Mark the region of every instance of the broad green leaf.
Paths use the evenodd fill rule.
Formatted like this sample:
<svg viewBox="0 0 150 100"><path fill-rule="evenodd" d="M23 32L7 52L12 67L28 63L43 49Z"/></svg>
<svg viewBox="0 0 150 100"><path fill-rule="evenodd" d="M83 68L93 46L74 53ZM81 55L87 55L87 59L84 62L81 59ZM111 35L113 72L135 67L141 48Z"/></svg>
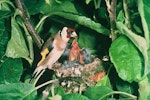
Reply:
<svg viewBox="0 0 150 100"><path fill-rule="evenodd" d="M84 26L90 29L94 30L99 33L106 35L110 34L110 31L103 26L99 23L97 23L89 18L84 16L78 15L80 14L75 14L67 12L53 12L48 16L55 16L53 15L58 16L59 16L66 19L73 21L79 24L80 25Z"/></svg>
<svg viewBox="0 0 150 100"><path fill-rule="evenodd" d="M106 86L111 88L110 80L109 79L108 75L107 75L101 79L96 85L97 86Z"/></svg>
<svg viewBox="0 0 150 100"><path fill-rule="evenodd" d="M105 53L102 51L108 50L107 47L109 47L110 42L108 37L104 35L96 34L98 33L94 31L87 28L83 28L79 33L78 38L79 36L78 40L79 46L82 48L89 48L92 54L97 54L99 55Z"/></svg>
<svg viewBox="0 0 150 100"><path fill-rule="evenodd" d="M59 96L65 95L65 92L63 88L62 87L58 87L54 89L54 95L61 95ZM53 96L52 95L52 92L50 91L49 97Z"/></svg>
<svg viewBox="0 0 150 100"><path fill-rule="evenodd" d="M9 37L8 32L6 32L6 29L4 25L5 23L5 21L4 20L0 20L0 59L2 59L2 57L3 57L5 53L6 47L8 40L8 35Z"/></svg>
<svg viewBox="0 0 150 100"><path fill-rule="evenodd" d="M13 11L14 12L12 8L10 7L14 7L14 6L11 1L7 0L1 0L0 3L0 19L6 18L12 15Z"/></svg>
<svg viewBox="0 0 150 100"><path fill-rule="evenodd" d="M111 61L112 61L120 78L121 78L126 81L131 82L135 81L137 82L141 80L142 80L143 73L144 67L144 61L141 54L135 46L127 37L122 35L113 42L109 50Z"/></svg>
<svg viewBox="0 0 150 100"><path fill-rule="evenodd" d="M21 59L16 59L6 58L3 60L1 60L0 65L0 84L5 84L10 83L19 82L23 69L23 67Z"/></svg>
<svg viewBox="0 0 150 100"><path fill-rule="evenodd" d="M21 20L20 16L17 20L16 18L17 23L24 29L24 34L26 35L23 35L27 37L25 37L26 39L26 43L28 47L29 56L30 60L30 62L33 62L34 58L34 54L33 45L33 41L31 36L23 21L24 20Z"/></svg>
<svg viewBox="0 0 150 100"><path fill-rule="evenodd" d="M22 0L24 3L29 13L29 14L34 15L41 12L42 8L43 10L45 6L46 5L45 0ZM33 5L34 5L34 6L33 7Z"/></svg>
<svg viewBox="0 0 150 100"><path fill-rule="evenodd" d="M44 14L48 14L54 11L68 11L73 13L77 13L77 12L76 8L78 8L78 12L79 10L81 13L82 9L81 11L80 6L77 5L79 4L75 5L79 7L76 7L75 8L73 0L62 0L64 1L58 0L37 0L39 1L35 0L23 0L23 1L25 5L28 10L28 11L31 15L34 14L40 13Z"/></svg>
<svg viewBox="0 0 150 100"><path fill-rule="evenodd" d="M81 6L80 7L78 3L72 0L64 0L61 2L60 3L55 0L45 0L45 9L44 7L41 11L41 13L46 14L50 14L54 12L62 12L73 13L78 14L79 13L81 15L85 15L85 14L82 7Z"/></svg>
<svg viewBox="0 0 150 100"><path fill-rule="evenodd" d="M150 33L149 35L150 31L150 17L149 19L150 14L149 9L150 11L150 1L148 0L138 0L138 10L140 14L143 27L145 37L147 44L148 49L150 45Z"/></svg>
<svg viewBox="0 0 150 100"><path fill-rule="evenodd" d="M96 45L96 37L93 33L92 35L92 31L88 30L83 30L79 33L79 37L78 42L80 47L89 48L93 50Z"/></svg>
<svg viewBox="0 0 150 100"><path fill-rule="evenodd" d="M138 91L139 87L138 88L138 83L134 82L132 83L130 83L126 81L124 81L119 78L116 80L116 85L117 91L120 91L131 94L138 95ZM121 93L119 97L121 98L125 98L126 96L126 98L129 96L122 94Z"/></svg>
<svg viewBox="0 0 150 100"><path fill-rule="evenodd" d="M149 73L150 69L149 67L148 69L148 49L146 41L147 42L145 39L146 38L141 37L143 36L137 35L127 28L128 27L121 22L117 22L116 24L118 29L119 29L120 32L128 37L138 49L142 54L144 59L144 76L145 76Z"/></svg>
<svg viewBox="0 0 150 100"><path fill-rule="evenodd" d="M31 8L32 9L35 9L40 8L37 10L41 9L41 13L51 17L53 16L58 16L62 18L64 18L68 20L73 21L79 24L89 28L98 32L106 35L110 34L110 31L104 27L99 23L97 23L89 18L87 17L86 16L85 12L84 12L82 7L78 5L75 1L69 0L65 0L61 2L58 3L57 1L53 0L46 0L44 4L43 1L39 1L39 3L38 5L36 0L35 2L32 1L31 5L33 2L34 4L36 1L35 7L36 8L31 7ZM27 1L29 0L25 1L26 6L30 12L31 11L28 4L31 4L29 3L28 2L31 2L31 0L29 1ZM56 18L57 21L58 20L60 22L64 21L63 20ZM34 13L36 13L39 11L34 11ZM55 19L55 18L55 17L52 18Z"/></svg>
<svg viewBox="0 0 150 100"><path fill-rule="evenodd" d="M139 82L139 100L150 100L150 85L148 81L148 80L147 76L145 79Z"/></svg>
<svg viewBox="0 0 150 100"><path fill-rule="evenodd" d="M80 94L75 94L71 93L73 94L67 94L62 96L62 100L91 100L86 97Z"/></svg>
<svg viewBox="0 0 150 100"><path fill-rule="evenodd" d="M1 84L0 87L0 98L3 100L35 100L35 98L37 94L34 87L30 84L24 83L13 83L11 84Z"/></svg>
<svg viewBox="0 0 150 100"><path fill-rule="evenodd" d="M85 12L84 12L82 7L81 9L81 5L80 7L76 2L71 1L73 0L66 0L61 2L63 3L58 3L54 0L52 0L48 3L50 4L47 4L46 8L44 8L41 12L44 14L46 14L51 17L56 18L52 16L58 16L62 18L64 18L71 21L78 23L80 25L82 25L98 32L99 33L107 35L110 34L110 31L103 26L99 23L97 23L89 18L87 17L86 16ZM58 19L60 23L62 21L61 19L60 21L57 17L57 21Z"/></svg>
<svg viewBox="0 0 150 100"><path fill-rule="evenodd" d="M33 60L29 58L29 54L25 41L21 30L16 21L14 17L12 17L11 22L11 28L12 26L11 34L11 38L8 43L6 51L6 55L7 57L16 58L25 58L30 64L32 61Z"/></svg>
<svg viewBox="0 0 150 100"><path fill-rule="evenodd" d="M114 91L110 88L105 86L98 86L94 87L90 87L85 91L84 95L86 96L91 100L113 100L113 98L110 98L108 97L114 94L123 94L128 96L129 99L129 97L132 98L134 100L136 99L136 96L123 92L119 91Z"/></svg>
<svg viewBox="0 0 150 100"><path fill-rule="evenodd" d="M112 92L113 92L113 90L105 86L98 86L94 87L91 87L87 88L84 94L86 96L91 100L99 100L99 98L103 97L108 94Z"/></svg>

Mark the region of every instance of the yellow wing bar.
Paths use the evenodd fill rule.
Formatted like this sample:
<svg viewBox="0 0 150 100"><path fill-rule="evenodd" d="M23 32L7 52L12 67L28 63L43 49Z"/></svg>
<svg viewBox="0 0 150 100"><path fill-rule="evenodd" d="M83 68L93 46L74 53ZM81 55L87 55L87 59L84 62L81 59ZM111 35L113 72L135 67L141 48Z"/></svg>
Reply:
<svg viewBox="0 0 150 100"><path fill-rule="evenodd" d="M37 66L38 66L45 60L46 56L49 52L48 48L45 48L41 53L42 58L41 59L38 63Z"/></svg>

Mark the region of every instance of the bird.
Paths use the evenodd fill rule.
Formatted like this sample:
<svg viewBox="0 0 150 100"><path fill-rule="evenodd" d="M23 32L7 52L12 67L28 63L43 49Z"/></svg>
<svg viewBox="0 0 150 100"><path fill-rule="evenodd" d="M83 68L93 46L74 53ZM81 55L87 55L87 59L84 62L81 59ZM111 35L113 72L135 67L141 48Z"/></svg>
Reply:
<svg viewBox="0 0 150 100"><path fill-rule="evenodd" d="M81 48L79 47L78 42L74 39L72 43L72 48L71 46L69 57L69 61L74 61L78 60Z"/></svg>
<svg viewBox="0 0 150 100"><path fill-rule="evenodd" d="M56 61L58 61L58 60L64 52L67 46L69 39L75 37L73 38L77 37L77 34L73 28L63 27L63 29L59 31L58 32L54 37L53 39L51 38L46 41L41 52L42 59L41 59L37 65L37 66L32 76L35 77L37 77L41 71L47 68L50 69L52 69L53 66Z"/></svg>

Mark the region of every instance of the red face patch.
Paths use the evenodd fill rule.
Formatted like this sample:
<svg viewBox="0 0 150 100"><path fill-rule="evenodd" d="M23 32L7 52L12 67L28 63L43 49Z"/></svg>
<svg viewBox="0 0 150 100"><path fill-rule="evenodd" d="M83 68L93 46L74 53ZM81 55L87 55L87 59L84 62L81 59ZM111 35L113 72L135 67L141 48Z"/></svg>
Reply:
<svg viewBox="0 0 150 100"><path fill-rule="evenodd" d="M73 28L67 28L67 36L65 37L70 38L72 33L74 30Z"/></svg>
<svg viewBox="0 0 150 100"><path fill-rule="evenodd" d="M72 28L67 28L68 31L74 31L74 29Z"/></svg>
<svg viewBox="0 0 150 100"><path fill-rule="evenodd" d="M66 34L68 35L65 37L70 38L71 37L70 34Z"/></svg>

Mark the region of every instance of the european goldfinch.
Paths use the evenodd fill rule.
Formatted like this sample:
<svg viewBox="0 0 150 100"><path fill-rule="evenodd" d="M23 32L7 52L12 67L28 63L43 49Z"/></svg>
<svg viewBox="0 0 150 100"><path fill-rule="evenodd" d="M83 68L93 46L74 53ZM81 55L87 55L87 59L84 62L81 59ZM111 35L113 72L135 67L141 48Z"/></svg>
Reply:
<svg viewBox="0 0 150 100"><path fill-rule="evenodd" d="M53 42L52 39L49 39L45 44L45 46L43 46L43 49L41 53L42 57L41 61L38 63L37 67L34 72L33 75L35 77L44 69L49 68L47 69L52 69L53 65L61 56L64 52L69 40L70 40L71 37L76 37L77 35L75 31L74 30L74 29L66 27L64 27L61 32L60 30L55 36L53 40ZM52 41L52 42L51 44L50 41ZM51 50L49 53L50 48ZM46 55L47 53L47 57Z"/></svg>

